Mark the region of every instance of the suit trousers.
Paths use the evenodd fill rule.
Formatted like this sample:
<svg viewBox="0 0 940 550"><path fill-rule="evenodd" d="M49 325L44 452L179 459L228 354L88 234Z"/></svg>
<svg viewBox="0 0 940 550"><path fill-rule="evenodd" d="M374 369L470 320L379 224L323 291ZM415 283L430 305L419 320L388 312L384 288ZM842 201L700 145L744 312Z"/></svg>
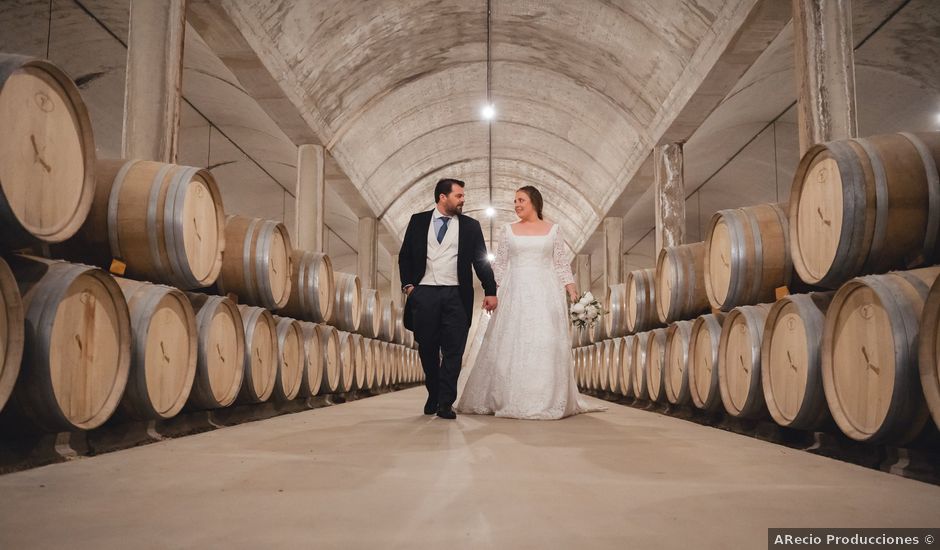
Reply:
<svg viewBox="0 0 940 550"><path fill-rule="evenodd" d="M419 285L412 292L405 307L413 308L414 322L414 335L419 347L419 354L426 377L426 388L432 401L436 401L441 407L452 406L457 397L457 384L469 329L469 322L459 294L458 286L435 286Z"/></svg>

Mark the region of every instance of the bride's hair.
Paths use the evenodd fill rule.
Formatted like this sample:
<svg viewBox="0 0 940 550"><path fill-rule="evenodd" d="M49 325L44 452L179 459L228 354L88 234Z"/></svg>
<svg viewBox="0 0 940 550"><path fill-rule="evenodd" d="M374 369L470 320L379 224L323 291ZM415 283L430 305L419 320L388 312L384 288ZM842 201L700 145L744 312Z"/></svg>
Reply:
<svg viewBox="0 0 940 550"><path fill-rule="evenodd" d="M517 192L524 192L529 198L540 220L544 219L543 216L543 199L541 194L535 186L525 186L517 189Z"/></svg>

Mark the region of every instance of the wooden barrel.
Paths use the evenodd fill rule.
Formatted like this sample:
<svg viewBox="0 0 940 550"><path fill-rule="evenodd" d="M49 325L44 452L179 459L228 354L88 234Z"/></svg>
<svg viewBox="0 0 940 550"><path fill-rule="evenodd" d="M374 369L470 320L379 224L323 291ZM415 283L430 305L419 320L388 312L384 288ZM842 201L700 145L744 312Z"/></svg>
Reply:
<svg viewBox="0 0 940 550"><path fill-rule="evenodd" d="M637 337L636 335L629 335L624 338L621 348L620 373L620 393L626 397L635 397L633 378L633 363Z"/></svg>
<svg viewBox="0 0 940 550"><path fill-rule="evenodd" d="M688 405L691 400L688 371L689 365L689 355L690 341L693 321L679 321L669 326L666 333L665 353L664 360L665 364L664 371L665 380L664 387L666 398L671 405Z"/></svg>
<svg viewBox="0 0 940 550"><path fill-rule="evenodd" d="M589 346L584 346L581 348L584 355L583 362L583 370L581 387L586 390L589 389L591 373L593 366L593 345Z"/></svg>
<svg viewBox="0 0 940 550"><path fill-rule="evenodd" d="M690 363L688 371L690 391L693 403L697 408L712 412L721 407L721 398L719 386L718 353L722 328L725 318L725 314L718 313L704 315L698 318L693 322L690 339L689 359Z"/></svg>
<svg viewBox="0 0 940 550"><path fill-rule="evenodd" d="M389 300L382 303L382 316L380 324L380 331L379 338L386 342L390 342L394 341L394 335L396 327L396 321L399 316L398 312L398 308L392 300Z"/></svg>
<svg viewBox="0 0 940 550"><path fill-rule="evenodd" d="M303 398L311 397L318 394L323 380L323 362L322 344L319 332L315 323L302 321L300 324L303 341L304 362L299 396Z"/></svg>
<svg viewBox="0 0 940 550"><path fill-rule="evenodd" d="M342 362L340 350L341 349L338 330L331 326L322 324L317 324L316 329L320 339L320 344L322 364L322 376L319 394L325 394L334 393L340 390L342 379Z"/></svg>
<svg viewBox="0 0 940 550"><path fill-rule="evenodd" d="M627 294L626 285L622 283L621 284L611 285L608 287L606 300L607 308L607 312L602 318L606 335L610 338L616 338L625 335L627 331Z"/></svg>
<svg viewBox="0 0 940 550"><path fill-rule="evenodd" d="M277 337L277 327L272 314L268 310L252 306L238 305L242 317L245 334L244 376L239 398L239 402L254 403L268 401L275 389L279 360L279 353Z"/></svg>
<svg viewBox="0 0 940 550"><path fill-rule="evenodd" d="M621 350L623 343L623 337L607 340L606 344L608 349L607 354L609 366L607 370L608 376L607 386L609 390L614 393L621 393L621 386L622 366L621 368L622 354Z"/></svg>
<svg viewBox="0 0 940 550"><path fill-rule="evenodd" d="M649 396L647 380L648 375L646 358L648 350L648 345L651 334L650 330L636 335L633 352L633 359L631 371L633 376L632 381L635 399L648 400Z"/></svg>
<svg viewBox="0 0 940 550"><path fill-rule="evenodd" d="M2 410L13 390L20 369L25 337L24 330L24 312L22 300L12 272L6 262L0 257L0 410Z"/></svg>
<svg viewBox="0 0 940 550"><path fill-rule="evenodd" d="M240 311L232 301L224 297L193 293L186 294L196 313L195 319L198 335L197 366L189 402L191 406L201 409L210 409L226 407L232 404L238 396L244 377L245 349L245 333Z"/></svg>
<svg viewBox="0 0 940 550"><path fill-rule="evenodd" d="M338 331L339 343L340 380L340 384L337 392L342 393L349 392L356 389L356 371L357 367L356 360L361 351L357 353L355 340L352 333L342 331Z"/></svg>
<svg viewBox="0 0 940 550"><path fill-rule="evenodd" d="M326 254L309 252L300 250L293 250L291 254L291 289L286 306L280 312L295 318L317 323L330 322L331 318L335 291L332 263Z"/></svg>
<svg viewBox="0 0 940 550"><path fill-rule="evenodd" d="M742 418L757 418L765 416L766 407L762 386L760 351L766 319L771 307L768 303L752 306L739 306L729 313L723 326L719 346L719 357L718 364L720 393L726 411L732 416Z"/></svg>
<svg viewBox="0 0 940 550"><path fill-rule="evenodd" d="M844 285L836 294L826 314L822 351L823 384L828 405L839 428L851 438L859 441L903 444L918 435L926 423L928 414L919 373L917 349L919 323L930 287L940 274L940 266L878 276L867 276L854 279Z"/></svg>
<svg viewBox="0 0 940 550"><path fill-rule="evenodd" d="M288 303L292 290L291 242L284 223L257 218L229 215L226 219L224 236L225 248L222 258L222 265L217 284L222 294L235 293L239 302L275 310L282 308Z"/></svg>
<svg viewBox="0 0 940 550"><path fill-rule="evenodd" d="M829 417L822 382L820 350L826 311L834 293L814 293L806 295L789 295L775 303L768 314L761 349L761 370L763 394L769 411L776 422L782 426L799 429L814 430L822 426Z"/></svg>
<svg viewBox="0 0 940 550"><path fill-rule="evenodd" d="M197 364L197 345L198 337L194 312L189 300L181 291L170 287L117 278L117 282L127 302L130 315L132 334L132 351L130 372L121 404L122 412L132 418L157 420L171 418L179 413L188 400L193 385Z"/></svg>
<svg viewBox="0 0 940 550"><path fill-rule="evenodd" d="M337 272L333 275L335 279L335 289L332 324L347 332L358 332L362 314L362 295L360 281L357 275L347 273Z"/></svg>
<svg viewBox="0 0 940 550"><path fill-rule="evenodd" d="M353 361L354 368L353 373L354 380L353 389L365 389L368 387L367 372L367 367L364 338L358 334L351 334L350 338L352 342L354 356Z"/></svg>
<svg viewBox="0 0 940 550"><path fill-rule="evenodd" d="M705 256L705 285L707 298L713 308L728 311L737 306L773 302L775 298L775 289L789 284L792 271L789 247L789 232L785 204L761 204L749 207L717 211L711 219L707 234Z"/></svg>
<svg viewBox="0 0 940 550"><path fill-rule="evenodd" d="M665 364L666 336L666 328L659 328L651 331L647 343L647 348L645 356L645 368L646 374L647 392L649 400L655 402L665 402L665 390L664 386L665 380L664 370Z"/></svg>
<svg viewBox="0 0 940 550"><path fill-rule="evenodd" d="M149 161L99 160L96 165L97 183L94 201L87 220L69 247L75 250L67 256L81 255L101 266L109 266L113 257L125 263L127 277L172 285L182 289L194 289L212 285L220 273L225 245L224 230L225 223L220 193L211 172L205 169Z"/></svg>
<svg viewBox="0 0 940 550"><path fill-rule="evenodd" d="M128 380L132 341L128 308L120 287L105 271L87 266L29 257L12 257L10 263L21 292L25 314L25 343L22 365L9 407L13 406L41 428L48 431L88 430L99 426L109 418L118 406Z"/></svg>
<svg viewBox="0 0 940 550"><path fill-rule="evenodd" d="M369 289L362 290L362 316L359 328L359 333L368 338L376 338L380 336L383 311L382 307L383 303L377 290Z"/></svg>
<svg viewBox="0 0 940 550"><path fill-rule="evenodd" d="M278 360L274 391L274 396L279 400L292 400L300 394L304 374L305 362L305 354L303 330L299 322L294 319L285 317L275 317L278 348Z"/></svg>
<svg viewBox="0 0 940 550"><path fill-rule="evenodd" d="M380 388L387 387L388 383L387 355L388 351L388 342L381 340L377 340L374 347L375 351L376 381L376 387Z"/></svg>
<svg viewBox="0 0 940 550"><path fill-rule="evenodd" d="M402 345L405 341L405 337L406 329L404 328L403 321L402 312L399 310L397 319L395 321L395 329L393 342Z"/></svg>
<svg viewBox="0 0 940 550"><path fill-rule="evenodd" d="M380 387L379 376L379 366L378 362L379 344L379 340L373 339L366 339L366 356L367 366L366 370L367 384L367 389L372 389Z"/></svg>
<svg viewBox="0 0 940 550"><path fill-rule="evenodd" d="M814 146L804 154L798 166L790 196L790 240L793 263L800 277L808 283L834 288L857 274L883 273L891 269L928 265L940 261L940 178L937 167L940 157L940 132L918 134L902 133L830 142Z"/></svg>
<svg viewBox="0 0 940 550"><path fill-rule="evenodd" d="M679 320L691 319L708 310L709 304L705 286L705 242L663 248L658 257L655 277L657 313L661 322L667 323Z"/></svg>
<svg viewBox="0 0 940 550"><path fill-rule="evenodd" d="M0 248L20 248L36 242L58 243L74 235L84 223L92 204L95 191L95 145L88 113L79 91L69 76L47 61L16 55L0 54L0 120L4 121L5 130L0 137Z"/></svg>
<svg viewBox="0 0 940 550"><path fill-rule="evenodd" d="M626 323L626 332L630 334L647 331L661 326L656 307L655 269L646 269L629 272L627 276L625 285L627 294Z"/></svg>
<svg viewBox="0 0 940 550"><path fill-rule="evenodd" d="M925 304L920 328L919 351L919 369L925 400L936 424L940 428L940 279L932 286Z"/></svg>

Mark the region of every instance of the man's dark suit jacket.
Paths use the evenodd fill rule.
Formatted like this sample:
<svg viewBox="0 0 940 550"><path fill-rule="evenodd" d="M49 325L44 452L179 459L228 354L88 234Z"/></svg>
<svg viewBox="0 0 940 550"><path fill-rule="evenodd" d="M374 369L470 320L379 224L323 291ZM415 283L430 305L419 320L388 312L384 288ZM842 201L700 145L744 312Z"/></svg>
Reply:
<svg viewBox="0 0 940 550"><path fill-rule="evenodd" d="M495 296L497 288L492 269L487 258L487 251L484 236L479 222L472 218L461 214L457 216L459 228L457 271L460 298L467 315L467 327L471 324L474 295L471 264L481 282L486 296ZM425 275L427 259L427 241L433 210L413 214L407 228L399 254L399 267L402 286L409 285L417 286ZM413 330L414 322L411 310L406 302L402 321L406 329Z"/></svg>

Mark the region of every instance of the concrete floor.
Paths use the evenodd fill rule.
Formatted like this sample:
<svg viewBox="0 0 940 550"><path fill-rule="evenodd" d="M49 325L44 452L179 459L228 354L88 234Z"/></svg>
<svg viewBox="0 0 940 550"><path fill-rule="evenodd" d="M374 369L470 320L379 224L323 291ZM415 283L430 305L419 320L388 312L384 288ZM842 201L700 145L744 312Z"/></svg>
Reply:
<svg viewBox="0 0 940 550"><path fill-rule="evenodd" d="M425 390L418 388L4 476L0 476L0 548L284 548L508 548L766 548L767 527L937 527L940 488L672 418L612 404L607 411L548 423L465 416L452 423L420 414Z"/></svg>

